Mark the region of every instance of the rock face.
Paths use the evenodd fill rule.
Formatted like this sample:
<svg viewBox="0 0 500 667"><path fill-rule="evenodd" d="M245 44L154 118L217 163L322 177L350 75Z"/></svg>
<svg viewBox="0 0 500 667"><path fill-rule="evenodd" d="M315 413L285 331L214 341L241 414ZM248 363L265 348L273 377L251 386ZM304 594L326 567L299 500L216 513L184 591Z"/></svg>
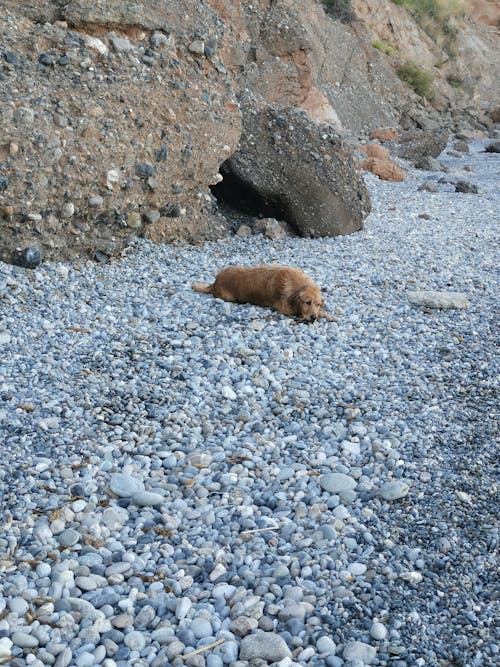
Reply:
<svg viewBox="0 0 500 667"><path fill-rule="evenodd" d="M70 259L96 251L111 254L123 247L132 236L141 235L157 241L168 241L179 236L193 240L217 235L202 212L210 197L209 186L217 180L219 166L234 150L240 136L240 113L215 46L224 31L219 16L204 4L191 0L186 3L174 3L70 2L62 9L59 2L29 3L28 17L8 12L2 19L2 52L10 55L3 59L0 92L0 164L4 187L0 187L0 259L9 261L16 247L34 246L40 248L44 258ZM203 34L207 53L193 54L189 49L193 34ZM32 22L65 18L73 27L62 21L43 24ZM20 3L6 2L14 8Z"/></svg>
<svg viewBox="0 0 500 667"><path fill-rule="evenodd" d="M396 124L409 99L408 90L398 78L385 58L371 46L371 35L358 23L351 25L332 20L325 13L323 3L315 0L260 0L250 3L241 3L230 0L217 0L216 5L227 24L231 46L225 53L225 62L233 74L239 90L249 89L270 104L291 105L306 111L314 120L329 123L338 130L347 129L358 131L372 129L378 125Z"/></svg>
<svg viewBox="0 0 500 667"><path fill-rule="evenodd" d="M470 0L471 8L475 17L480 21L486 24L497 28L500 27L500 8L499 3L495 0Z"/></svg>
<svg viewBox="0 0 500 667"><path fill-rule="evenodd" d="M498 2L487 0L471 0L463 5L468 11L463 17L459 13L452 23L452 29L457 31L450 50L443 42L443 36L432 39L405 8L389 0L352 0L357 15L363 20L365 27L373 32L373 36L391 46L394 51L393 61L417 63L431 73L434 80L434 97L431 103L440 111L449 109L456 111L475 108L476 112L493 108L500 102L500 71L497 64L500 59L500 44L497 31L491 26L499 27L500 13ZM422 110L414 105L407 109L408 116L420 124L426 122Z"/></svg>
<svg viewBox="0 0 500 667"><path fill-rule="evenodd" d="M261 213L287 221L299 235L315 237L345 234L361 229L363 220L370 210L369 195L358 173L351 153L330 128L321 127L310 120L306 114L292 107L282 108L264 104L259 105L252 95L246 94L240 99L243 118L243 132L237 151L221 168L224 179L217 188L222 190L225 199L259 208Z"/></svg>
<svg viewBox="0 0 500 667"><path fill-rule="evenodd" d="M369 205L351 162L348 151L332 134L367 134L378 126L435 128L441 121L394 73L399 55L392 58L372 47L374 36L382 37L407 56L415 53L432 68L437 82L436 108L465 110L487 108L490 113L498 103L498 39L491 26L498 18L496 14L479 27L468 17L461 26L455 58L449 58L417 25L405 9L387 0L351 0L360 19L349 25L329 18L319 0L255 0L251 3L231 0L138 1L44 0L34 3L2 0L0 39L0 260L24 262L25 256L65 260L92 255L103 257L120 251L133 237L143 236L159 242L216 238L227 232L216 213L210 187L220 180L219 167L227 177L239 170L247 191L276 204L300 233L312 235L345 233L360 228ZM257 119L251 107L238 107L237 96L247 90L259 101L260 113L274 124L267 133L262 126L254 137L272 143L282 120L284 137L276 146L264 143L267 165L262 167L254 158L260 151L249 144L250 124ZM296 159L296 177L281 159ZM262 189L259 179L273 177L271 190ZM314 129L313 123L328 124L329 129ZM273 168L269 160L277 158L280 169ZM299 131L284 131L295 123ZM307 139L308 155L300 141ZM492 4L477 0L482 7Z"/></svg>

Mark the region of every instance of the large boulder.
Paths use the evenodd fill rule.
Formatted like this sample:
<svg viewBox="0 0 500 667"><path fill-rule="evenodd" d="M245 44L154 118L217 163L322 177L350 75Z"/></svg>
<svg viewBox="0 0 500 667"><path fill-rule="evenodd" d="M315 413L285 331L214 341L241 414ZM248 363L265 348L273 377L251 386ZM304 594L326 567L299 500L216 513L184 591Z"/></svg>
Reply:
<svg viewBox="0 0 500 667"><path fill-rule="evenodd" d="M446 147L449 136L446 131L418 130L411 130L401 133L398 138L397 142L393 144L391 152L395 153L399 157L413 162L417 162L422 159L428 157L437 158L443 151Z"/></svg>
<svg viewBox="0 0 500 667"><path fill-rule="evenodd" d="M204 3L192 0L182 3L95 1L23 3L8 0L2 18L0 88L0 259L11 261L18 248L39 247L43 258L66 260L98 252L112 255L137 234L160 242L182 237L192 241L217 236L204 209L210 200L210 185L217 181L219 166L234 150L241 132L241 118L227 74L219 59L218 46L223 40L224 27L217 14Z"/></svg>
<svg viewBox="0 0 500 667"><path fill-rule="evenodd" d="M358 172L351 150L347 148L329 126L317 126L305 113L291 107L276 107L258 102L251 94L244 94L241 100L243 119L243 132L237 152L220 167L224 180L214 189L216 195L237 205L252 208L255 212L287 221L299 235L312 237L333 236L353 232L362 228L364 219L370 210L369 194Z"/></svg>

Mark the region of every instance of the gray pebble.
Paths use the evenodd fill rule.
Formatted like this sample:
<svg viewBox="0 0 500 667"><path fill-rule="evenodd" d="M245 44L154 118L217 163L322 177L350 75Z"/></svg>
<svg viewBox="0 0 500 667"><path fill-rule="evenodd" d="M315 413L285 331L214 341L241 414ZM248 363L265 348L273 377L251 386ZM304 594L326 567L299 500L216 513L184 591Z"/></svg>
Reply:
<svg viewBox="0 0 500 667"><path fill-rule="evenodd" d="M322 654L325 653L325 654L334 655L336 651L336 645L334 641L330 637L326 636L321 636L316 642L316 647L318 652Z"/></svg>
<svg viewBox="0 0 500 667"><path fill-rule="evenodd" d="M321 476L319 481L322 489L332 494L345 492L353 490L356 486L356 481L351 477L343 473L337 473L329 473Z"/></svg>
<svg viewBox="0 0 500 667"><path fill-rule="evenodd" d="M367 664L372 664L376 657L377 652L375 647L360 641L349 641L345 647L342 655L347 660L357 660Z"/></svg>
<svg viewBox="0 0 500 667"><path fill-rule="evenodd" d="M23 648L34 648L38 646L39 642L37 638L32 635L27 633L23 631L17 631L12 634L11 638L14 645Z"/></svg>
<svg viewBox="0 0 500 667"><path fill-rule="evenodd" d="M135 494L145 490L144 482L140 479L124 473L113 473L110 478L109 486L112 492L117 496L127 498L131 497Z"/></svg>
<svg viewBox="0 0 500 667"><path fill-rule="evenodd" d="M287 657L291 657L291 652L282 637L274 633L258 631L254 634L248 635L241 640L240 649L240 660L251 660L256 658L260 658L272 662L277 662Z"/></svg>
<svg viewBox="0 0 500 667"><path fill-rule="evenodd" d="M387 636L387 629L383 623L377 622L373 622L370 631L370 636L374 639L378 641L383 641Z"/></svg>
<svg viewBox="0 0 500 667"><path fill-rule="evenodd" d="M212 626L209 620L200 617L194 619L191 623L190 629L198 640L212 635Z"/></svg>
<svg viewBox="0 0 500 667"><path fill-rule="evenodd" d="M8 600L8 606L10 610L15 613L18 617L22 617L28 612L29 606L28 602L24 599L20 597L15 597Z"/></svg>
<svg viewBox="0 0 500 667"><path fill-rule="evenodd" d="M143 633L133 630L125 635L124 640L125 645L129 648L134 651L141 651L145 648L146 644L146 639Z"/></svg>
<svg viewBox="0 0 500 667"><path fill-rule="evenodd" d="M72 528L68 528L58 535L58 541L62 547L70 547L76 545L81 538L80 534Z"/></svg>
<svg viewBox="0 0 500 667"><path fill-rule="evenodd" d="M137 491L132 496L132 502L136 505L143 507L151 507L159 505L163 503L165 499L163 495L155 492L143 491Z"/></svg>
<svg viewBox="0 0 500 667"><path fill-rule="evenodd" d="M389 482L385 483L379 490L379 494L383 499L388 501L393 500L399 499L405 497L408 493L410 486L408 483L401 480L395 480L397 481Z"/></svg>

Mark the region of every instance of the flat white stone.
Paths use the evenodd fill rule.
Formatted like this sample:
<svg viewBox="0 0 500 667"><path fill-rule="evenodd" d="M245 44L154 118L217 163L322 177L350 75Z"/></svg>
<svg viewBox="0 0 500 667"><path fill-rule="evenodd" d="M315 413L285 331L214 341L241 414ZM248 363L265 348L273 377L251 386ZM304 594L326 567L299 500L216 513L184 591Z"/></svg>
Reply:
<svg viewBox="0 0 500 667"><path fill-rule="evenodd" d="M347 660L360 660L366 664L371 664L376 657L376 648L363 642L355 641L351 641L346 644L343 653L343 657Z"/></svg>
<svg viewBox="0 0 500 667"><path fill-rule="evenodd" d="M189 51L198 55L203 55L204 53L205 46L204 41L200 40L194 40L194 41L190 43L188 47Z"/></svg>
<svg viewBox="0 0 500 667"><path fill-rule="evenodd" d="M409 484L400 480L396 480L398 481L388 482L383 485L379 491L379 495L386 500L395 500L406 496L409 490L410 486Z"/></svg>
<svg viewBox="0 0 500 667"><path fill-rule="evenodd" d="M413 291L408 293L408 298L411 304L432 308L443 309L464 309L469 307L469 303L466 293L438 291Z"/></svg>
<svg viewBox="0 0 500 667"><path fill-rule="evenodd" d="M150 507L162 504L164 501L164 495L154 492L143 491L139 491L134 493L132 497L132 502L137 505L143 507Z"/></svg>
<svg viewBox="0 0 500 667"><path fill-rule="evenodd" d="M135 493L146 490L142 480L124 473L113 473L111 476L109 486L111 490L116 496L123 497L132 497Z"/></svg>
<svg viewBox="0 0 500 667"><path fill-rule="evenodd" d="M175 610L175 614L176 618L180 620L184 618L187 614L191 608L192 604L191 600L187 597L181 597L177 602Z"/></svg>
<svg viewBox="0 0 500 667"><path fill-rule="evenodd" d="M337 473L328 473L322 476L319 481L321 488L326 491L333 494L342 493L346 491L353 490L356 486L356 481L351 477L343 473Z"/></svg>
<svg viewBox="0 0 500 667"><path fill-rule="evenodd" d="M124 508L117 506L111 506L104 510L102 519L105 526L112 529L116 529L122 527L128 521L129 517L128 511Z"/></svg>

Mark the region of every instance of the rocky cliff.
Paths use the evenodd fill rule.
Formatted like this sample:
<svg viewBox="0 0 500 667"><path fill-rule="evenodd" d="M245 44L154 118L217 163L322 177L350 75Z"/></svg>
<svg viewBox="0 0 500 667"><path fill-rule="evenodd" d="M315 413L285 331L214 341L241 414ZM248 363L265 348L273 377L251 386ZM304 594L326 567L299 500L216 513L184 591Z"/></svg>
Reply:
<svg viewBox="0 0 500 667"><path fill-rule="evenodd" d="M374 37L373 43L388 47L389 54L384 54L385 60L394 67L404 63L416 64L424 69L432 80L432 97L429 101L430 106L440 112L451 112L457 124L473 120L486 120L485 115L500 103L500 43L498 29L500 18L500 3L496 1L480 0L462 4L469 11L451 16L441 27L429 21L427 31L425 22L419 22L405 7L388 0L354 0L356 11L364 26ZM417 119L421 111L417 105L410 110L410 117Z"/></svg>
<svg viewBox="0 0 500 667"><path fill-rule="evenodd" d="M292 200L300 190L305 166L315 156L343 166L341 170L316 172L313 190L325 218L309 222L316 234L345 233L359 228L369 208L363 183L356 172L356 163L341 137L352 143L378 126L433 127L453 124L452 111L461 122L486 122L484 112L498 103L498 36L491 17L481 27L469 17L461 25L456 55L452 58L427 35L404 8L385 0L352 1L358 18L346 24L327 13L319 0L256 0L252 3L224 0L144 1L92 0L23 2L1 1L0 85L0 260L11 261L25 247L39 248L45 258L70 259L81 256L108 257L121 249L136 235L167 242L179 239L197 241L220 236L228 231L217 211L211 188L221 181L232 156L235 165L244 153L249 119L243 118L239 98L250 93L261 110L259 118L272 117L275 124L287 123L287 150L272 154L264 172L257 156L246 170L245 181L250 193L273 172L286 172L285 156L292 155L301 168L295 177L276 179L288 192L267 191L266 197ZM403 54L435 72L434 106L418 97L395 73ZM391 44L391 56L372 46L376 36ZM295 134L286 108L294 108L302 131ZM289 218L296 231L307 233L308 225ZM310 210L299 202L294 210ZM316 129L327 123L327 133Z"/></svg>
<svg viewBox="0 0 500 667"><path fill-rule="evenodd" d="M209 185L217 182L219 166L236 148L240 134L241 118L229 79L216 51L224 32L224 22L204 3L193 1L179 3L144 1L138 14L137 3L107 2L40 3L25 10L12 1L3 19L2 70L0 139L3 207L1 257L7 260L14 246L41 245L46 257L70 258L86 252L112 254L137 233L165 242L179 236L193 240L214 235L203 216ZM196 37L204 34L206 42Z"/></svg>

